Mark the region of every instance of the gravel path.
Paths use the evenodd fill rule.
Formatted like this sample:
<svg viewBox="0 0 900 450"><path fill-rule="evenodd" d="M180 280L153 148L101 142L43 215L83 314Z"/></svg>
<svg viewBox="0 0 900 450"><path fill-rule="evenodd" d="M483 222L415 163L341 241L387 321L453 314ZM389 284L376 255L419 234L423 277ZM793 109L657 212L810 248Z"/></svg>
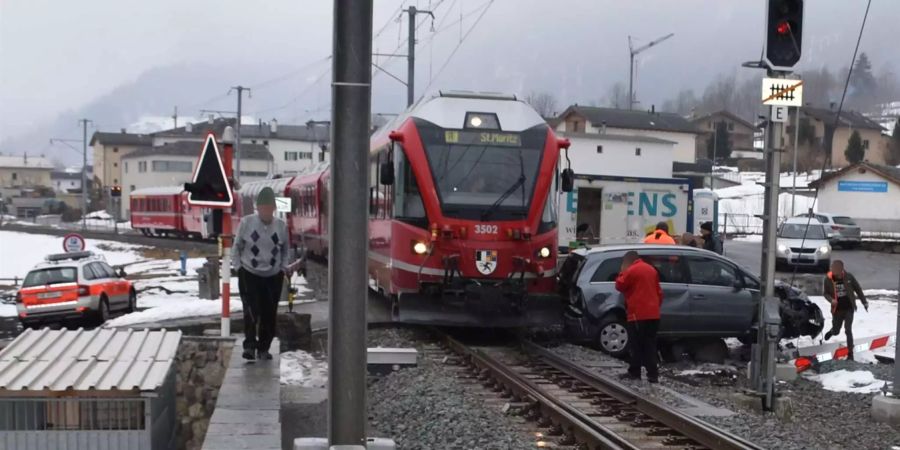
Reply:
<svg viewBox="0 0 900 450"><path fill-rule="evenodd" d="M770 413L762 414L741 408L731 400L731 395L748 387L746 365L733 361L725 366L707 365L668 364L661 366L661 384L683 394L691 396L716 406L730 409L738 414L728 417L703 417L708 421L767 448L778 449L888 449L900 445L900 430L874 421L870 414L872 395L827 391L817 382L801 377L791 383L781 383L779 390L792 399L794 413L791 421L780 420ZM598 351L571 344L561 344L554 349L560 355L612 376L625 372L625 364ZM893 366L864 364L847 361L836 361L822 364L819 370L824 373L842 369L871 371L879 380L890 379ZM676 407L681 401L646 383L622 380L626 384ZM714 373L683 374L686 369Z"/></svg>
<svg viewBox="0 0 900 450"><path fill-rule="evenodd" d="M402 329L373 329L368 332L368 345L387 347L417 347L420 352L418 366L393 372L387 376L371 381L369 387L369 419L371 430L369 435L393 438L400 449L535 449L535 442L512 417L504 415L496 404L484 401L492 395L483 394L478 387L462 383L452 373L453 369L423 355L423 335L418 330Z"/></svg>

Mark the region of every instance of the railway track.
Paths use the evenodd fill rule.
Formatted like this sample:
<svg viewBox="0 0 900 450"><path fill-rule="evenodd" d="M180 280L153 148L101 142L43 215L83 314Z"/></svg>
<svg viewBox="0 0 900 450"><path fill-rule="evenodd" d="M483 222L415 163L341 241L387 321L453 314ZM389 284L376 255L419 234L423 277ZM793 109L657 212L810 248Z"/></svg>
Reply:
<svg viewBox="0 0 900 450"><path fill-rule="evenodd" d="M591 372L554 354L550 350L528 341L520 341L518 346L496 347L471 347L448 335L442 335L443 345L461 358L469 376L474 377L484 385L509 401L510 408L529 419L534 420L542 430L541 437L548 446L588 449L708 449L745 450L763 448L698 419L680 412L656 400L648 398L604 376Z"/></svg>

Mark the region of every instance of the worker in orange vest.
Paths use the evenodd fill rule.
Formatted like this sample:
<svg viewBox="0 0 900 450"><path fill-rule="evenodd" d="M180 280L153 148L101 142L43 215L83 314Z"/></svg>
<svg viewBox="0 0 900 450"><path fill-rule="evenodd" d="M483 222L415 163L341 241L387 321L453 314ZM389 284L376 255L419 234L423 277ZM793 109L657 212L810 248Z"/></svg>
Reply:
<svg viewBox="0 0 900 450"><path fill-rule="evenodd" d="M656 226L656 230L643 239L643 243L650 244L677 245L675 241L668 233L669 229L667 223L661 221Z"/></svg>

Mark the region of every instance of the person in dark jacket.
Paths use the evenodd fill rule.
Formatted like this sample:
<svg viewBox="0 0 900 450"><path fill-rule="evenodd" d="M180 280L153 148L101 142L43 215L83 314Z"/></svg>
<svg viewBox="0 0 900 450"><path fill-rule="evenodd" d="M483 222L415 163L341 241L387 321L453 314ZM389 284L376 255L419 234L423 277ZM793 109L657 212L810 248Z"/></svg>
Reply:
<svg viewBox="0 0 900 450"><path fill-rule="evenodd" d="M702 223L700 227L703 240L703 248L721 255L723 252L723 245L718 235L714 231L712 222L707 221L707 222Z"/></svg>
<svg viewBox="0 0 900 450"><path fill-rule="evenodd" d="M642 366L646 369L648 382L658 383L657 349L656 338L659 326L661 301L663 297L657 269L640 259L637 252L629 251L624 255L620 272L616 279L616 289L624 295L630 350L630 363L628 371L623 377L640 380Z"/></svg>
<svg viewBox="0 0 900 450"><path fill-rule="evenodd" d="M825 298L831 302L832 322L832 328L823 336L826 341L839 333L843 324L847 339L848 359L853 361L853 340L852 325L854 314L857 308L856 303L857 297L868 312L868 304L861 286L852 274L844 270L844 266L842 260L834 260L824 281L823 290Z"/></svg>

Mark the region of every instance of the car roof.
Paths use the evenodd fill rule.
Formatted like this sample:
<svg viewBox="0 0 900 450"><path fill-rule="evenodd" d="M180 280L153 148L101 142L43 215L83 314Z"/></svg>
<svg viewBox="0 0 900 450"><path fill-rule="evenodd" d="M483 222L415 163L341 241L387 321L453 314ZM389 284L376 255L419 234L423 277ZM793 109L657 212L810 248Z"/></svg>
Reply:
<svg viewBox="0 0 900 450"><path fill-rule="evenodd" d="M60 259L50 260L46 260L34 266L31 270L36 270L59 267L79 267L94 262L105 262L105 258L101 255L94 254L90 252L83 252L87 254L74 255L76 258L65 258L64 254L47 255L46 259L55 257Z"/></svg>
<svg viewBox="0 0 900 450"><path fill-rule="evenodd" d="M791 224L801 224L806 225L808 222L811 227L812 225L820 226L822 225L816 221L810 221L810 218L806 217L794 217L792 218L786 219L784 223Z"/></svg>
<svg viewBox="0 0 900 450"><path fill-rule="evenodd" d="M693 252L699 254L715 254L715 253L704 249L695 247L680 245L652 244L634 243L636 244L626 244L598 246L573 250L573 252L582 256L605 253L629 251L633 250L639 252L651 250L657 250L662 251L676 249L682 252Z"/></svg>

